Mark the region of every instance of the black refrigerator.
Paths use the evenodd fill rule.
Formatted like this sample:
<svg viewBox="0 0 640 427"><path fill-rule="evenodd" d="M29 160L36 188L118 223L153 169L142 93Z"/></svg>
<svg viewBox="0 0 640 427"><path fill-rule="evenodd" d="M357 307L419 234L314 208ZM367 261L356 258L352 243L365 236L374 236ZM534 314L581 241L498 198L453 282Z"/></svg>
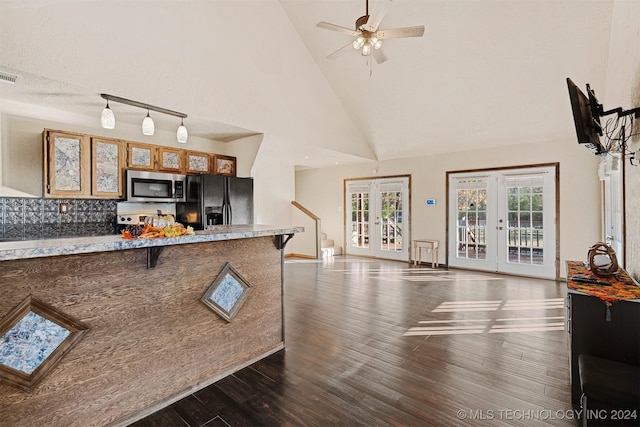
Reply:
<svg viewBox="0 0 640 427"><path fill-rule="evenodd" d="M228 177L221 175L186 175L186 201L176 203L176 220L186 226L190 225L197 230L205 229L208 225L227 224L253 224L253 178Z"/></svg>

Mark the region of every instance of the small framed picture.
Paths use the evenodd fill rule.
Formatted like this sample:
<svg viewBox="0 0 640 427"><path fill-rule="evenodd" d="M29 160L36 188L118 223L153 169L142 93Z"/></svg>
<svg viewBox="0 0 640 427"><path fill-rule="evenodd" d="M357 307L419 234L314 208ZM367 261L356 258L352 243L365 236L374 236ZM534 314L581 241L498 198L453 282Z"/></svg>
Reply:
<svg viewBox="0 0 640 427"><path fill-rule="evenodd" d="M225 156L216 154L213 159L214 164L213 169L213 173L217 175L232 176L236 176L236 157L229 156Z"/></svg>
<svg viewBox="0 0 640 427"><path fill-rule="evenodd" d="M45 303L29 296L4 317L0 322L0 382L25 390L29 391L48 374L81 338L88 330L87 326Z"/></svg>
<svg viewBox="0 0 640 427"><path fill-rule="evenodd" d="M221 271L204 294L201 299L203 303L227 321L231 322L246 300L253 287L235 268L230 262L227 262Z"/></svg>

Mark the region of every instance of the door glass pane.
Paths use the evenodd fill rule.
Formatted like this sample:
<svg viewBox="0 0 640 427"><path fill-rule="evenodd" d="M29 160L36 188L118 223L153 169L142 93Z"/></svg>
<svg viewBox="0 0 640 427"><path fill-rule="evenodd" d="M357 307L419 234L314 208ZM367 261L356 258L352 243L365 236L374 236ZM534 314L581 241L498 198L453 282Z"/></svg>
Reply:
<svg viewBox="0 0 640 427"><path fill-rule="evenodd" d="M402 251L403 238L402 238L404 223L403 225L402 196L402 192L390 191L382 191L380 194L381 205L380 220L380 249L384 251Z"/></svg>
<svg viewBox="0 0 640 427"><path fill-rule="evenodd" d="M507 222L508 232L506 236L508 249L507 254L507 262L523 264L534 264L539 265L543 263L543 213L542 209L543 201L543 187L539 186L513 184L506 187L507 199Z"/></svg>
<svg viewBox="0 0 640 427"><path fill-rule="evenodd" d="M458 217L457 226L457 258L486 259L486 217L486 189L457 189L457 196Z"/></svg>
<svg viewBox="0 0 640 427"><path fill-rule="evenodd" d="M369 193L353 193L351 196L351 205L352 219L351 242L353 247L368 248L369 244L368 219L369 215Z"/></svg>

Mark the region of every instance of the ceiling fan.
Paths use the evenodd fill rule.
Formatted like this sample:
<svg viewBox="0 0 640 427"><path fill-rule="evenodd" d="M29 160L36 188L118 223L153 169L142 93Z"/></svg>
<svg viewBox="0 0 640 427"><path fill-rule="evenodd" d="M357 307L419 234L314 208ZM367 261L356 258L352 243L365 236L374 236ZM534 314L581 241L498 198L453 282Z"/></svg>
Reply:
<svg viewBox="0 0 640 427"><path fill-rule="evenodd" d="M378 28L387 11L389 3L394 0L385 0L378 2L369 15L369 1L366 0L366 6L365 15L358 18L355 22L355 29L353 29L322 21L317 24L317 27L348 34L355 38L353 41L327 56L328 59L333 59L351 48L359 50L362 56L373 56L377 64L383 63L389 59L382 50L382 40L394 38L417 37L423 37L425 26L415 26L384 30Z"/></svg>

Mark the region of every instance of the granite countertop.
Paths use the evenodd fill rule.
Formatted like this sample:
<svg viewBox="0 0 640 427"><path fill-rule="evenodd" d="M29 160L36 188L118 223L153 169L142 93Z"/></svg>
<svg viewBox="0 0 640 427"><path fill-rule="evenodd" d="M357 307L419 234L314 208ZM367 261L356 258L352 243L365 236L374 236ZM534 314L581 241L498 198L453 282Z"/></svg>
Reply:
<svg viewBox="0 0 640 427"><path fill-rule="evenodd" d="M254 225L217 225L203 231L196 231L196 235L188 235L179 237L150 239L125 239L118 235L36 240L0 242L0 261L31 258L99 252L173 245L213 241L229 240L280 235L285 235L303 232L305 228L297 226Z"/></svg>

